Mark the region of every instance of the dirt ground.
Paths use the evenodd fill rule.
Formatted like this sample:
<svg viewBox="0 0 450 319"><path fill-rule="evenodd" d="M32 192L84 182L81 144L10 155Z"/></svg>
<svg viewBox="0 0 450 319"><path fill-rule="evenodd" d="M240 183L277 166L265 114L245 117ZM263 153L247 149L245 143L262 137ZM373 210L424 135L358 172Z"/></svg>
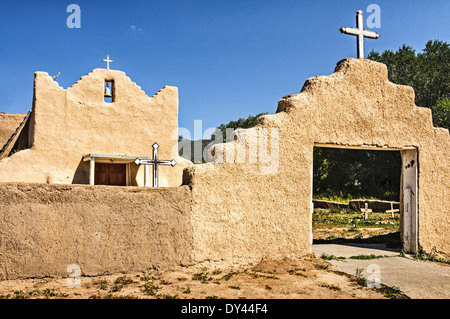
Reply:
<svg viewBox="0 0 450 319"><path fill-rule="evenodd" d="M79 288L69 288L68 284L76 284L66 278L49 278L0 281L0 298L7 299L29 298L34 299L44 298L85 299L109 299L122 298L137 299L146 298L169 299L175 298L184 299L240 299L303 299L307 298L318 299L336 299L340 298L351 299L382 299L387 298L378 291L358 284L355 279L334 271L332 265L326 261L312 255L296 260L285 259L281 260L263 260L256 264L228 265L216 262L207 262L191 266L179 267L169 270L153 270L146 273L122 274L94 277L80 277L81 284Z"/></svg>

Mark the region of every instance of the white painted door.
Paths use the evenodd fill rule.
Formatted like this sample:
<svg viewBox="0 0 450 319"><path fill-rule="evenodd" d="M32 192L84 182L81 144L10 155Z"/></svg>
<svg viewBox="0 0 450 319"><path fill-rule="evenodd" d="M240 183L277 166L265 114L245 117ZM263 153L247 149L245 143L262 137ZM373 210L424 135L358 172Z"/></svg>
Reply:
<svg viewBox="0 0 450 319"><path fill-rule="evenodd" d="M402 157L402 192L401 205L402 209L401 232L403 248L408 253L415 253L418 249L418 162L417 149L405 149L401 151Z"/></svg>

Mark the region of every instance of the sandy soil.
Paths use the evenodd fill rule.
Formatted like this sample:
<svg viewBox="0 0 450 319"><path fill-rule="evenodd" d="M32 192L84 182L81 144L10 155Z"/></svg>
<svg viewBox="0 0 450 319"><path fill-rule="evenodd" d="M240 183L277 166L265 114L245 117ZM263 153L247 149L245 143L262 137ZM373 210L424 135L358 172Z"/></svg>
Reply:
<svg viewBox="0 0 450 319"><path fill-rule="evenodd" d="M257 299L279 299L328 298L333 299L344 298L348 299L367 298L385 298L382 294L372 289L358 285L355 280L344 275L334 272L331 264L319 258L311 256L295 260L264 260L256 264L228 265L216 262L207 262L186 267L180 267L163 271L153 270L146 273L128 274L120 274L96 277L81 277L81 288L68 288L68 278L49 278L0 281L0 298L55 298L76 299L99 298L169 298L192 299L240 298Z"/></svg>
<svg viewBox="0 0 450 319"><path fill-rule="evenodd" d="M368 238L376 236L385 235L390 234L396 231L389 229L378 227L363 227L359 228L355 231L352 231L350 226L345 227L321 228L313 229L313 235L314 239L324 239L322 240L333 238L353 239L358 238Z"/></svg>

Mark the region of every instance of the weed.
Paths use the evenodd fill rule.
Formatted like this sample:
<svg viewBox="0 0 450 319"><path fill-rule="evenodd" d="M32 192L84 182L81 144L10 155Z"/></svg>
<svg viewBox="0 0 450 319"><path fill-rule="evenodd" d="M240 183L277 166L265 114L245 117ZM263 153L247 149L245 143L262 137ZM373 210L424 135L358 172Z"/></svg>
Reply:
<svg viewBox="0 0 450 319"><path fill-rule="evenodd" d="M275 276L271 275L257 274L259 273L251 272L245 272L249 275L256 279L257 278L261 278L274 279L278 280L279 278Z"/></svg>
<svg viewBox="0 0 450 319"><path fill-rule="evenodd" d="M107 290L108 284L107 280L101 280L95 283L95 284L99 286L99 289L103 290Z"/></svg>
<svg viewBox="0 0 450 319"><path fill-rule="evenodd" d="M414 255L414 259L418 260L435 262L439 262L443 263L450 264L450 259L445 259L447 258L440 257L436 254L428 254L422 251L418 252L417 251Z"/></svg>
<svg viewBox="0 0 450 319"><path fill-rule="evenodd" d="M297 272L294 270L289 270L288 273L292 275L301 276L307 278L307 275L306 275L302 273Z"/></svg>
<svg viewBox="0 0 450 319"><path fill-rule="evenodd" d="M232 276L239 274L239 271L235 272L236 271L230 271L230 272L223 276L222 279L224 279L228 281Z"/></svg>
<svg viewBox="0 0 450 319"><path fill-rule="evenodd" d="M160 299L178 299L178 294L172 295L166 294L164 295L157 295L157 298Z"/></svg>
<svg viewBox="0 0 450 319"><path fill-rule="evenodd" d="M120 295L116 296L118 295L107 294L107 295L102 298L105 299L136 299L135 297L128 295Z"/></svg>
<svg viewBox="0 0 450 319"><path fill-rule="evenodd" d="M191 291L189 284L188 286L183 292L184 294L188 294L192 292Z"/></svg>
<svg viewBox="0 0 450 319"><path fill-rule="evenodd" d="M202 268L201 272L197 273L192 276L192 280L196 280L200 281L204 283L205 282L210 281L214 278L210 277L208 277L208 273L209 274L206 267L205 267L203 268Z"/></svg>
<svg viewBox="0 0 450 319"><path fill-rule="evenodd" d="M161 288L155 285L154 285L153 281L148 281L150 282L147 282L141 287L144 294L148 295L155 296L158 290L161 289Z"/></svg>
<svg viewBox="0 0 450 319"><path fill-rule="evenodd" d="M116 279L114 283L114 284L119 285L125 286L126 285L130 284L134 282L131 278L127 278L126 276L121 276L117 278Z"/></svg>
<svg viewBox="0 0 450 319"><path fill-rule="evenodd" d="M366 280L362 274L363 274L364 269L362 268L356 268L355 270L355 274L356 282L357 284L362 286L366 286Z"/></svg>
<svg viewBox="0 0 450 319"><path fill-rule="evenodd" d="M383 258L386 256L381 255L377 255L379 256L373 254L369 255L367 255L361 254L363 255L352 256L348 258L353 259L365 260L376 259Z"/></svg>
<svg viewBox="0 0 450 319"><path fill-rule="evenodd" d="M335 256L331 254L321 253L323 254L319 257L325 260L331 260L335 258Z"/></svg>
<svg viewBox="0 0 450 319"><path fill-rule="evenodd" d="M331 284L331 285L326 284L322 284L319 286L326 288L331 289L329 290L339 291L342 289L336 286Z"/></svg>
<svg viewBox="0 0 450 319"><path fill-rule="evenodd" d="M116 292L120 291L123 287L130 284L134 282L131 278L127 278L126 276L121 276L115 279L117 280L114 281L114 285L111 289L111 292Z"/></svg>
<svg viewBox="0 0 450 319"><path fill-rule="evenodd" d="M391 287L382 285L380 288L375 288L377 291L381 293L386 297L390 299L411 299L403 293L399 288L395 287Z"/></svg>
<svg viewBox="0 0 450 319"><path fill-rule="evenodd" d="M327 263L323 262L325 263L321 263L319 266L320 269L327 270L329 269L330 265L331 264Z"/></svg>
<svg viewBox="0 0 450 319"><path fill-rule="evenodd" d="M14 291L12 298L13 299L27 299L30 297L22 291L21 290L19 291Z"/></svg>
<svg viewBox="0 0 450 319"><path fill-rule="evenodd" d="M268 290L272 290L272 289L269 285L265 285L265 289Z"/></svg>
<svg viewBox="0 0 450 319"><path fill-rule="evenodd" d="M238 290L242 289L238 286L229 286L230 289L234 289Z"/></svg>
<svg viewBox="0 0 450 319"><path fill-rule="evenodd" d="M161 279L160 282L161 285L171 285L172 283L163 279Z"/></svg>

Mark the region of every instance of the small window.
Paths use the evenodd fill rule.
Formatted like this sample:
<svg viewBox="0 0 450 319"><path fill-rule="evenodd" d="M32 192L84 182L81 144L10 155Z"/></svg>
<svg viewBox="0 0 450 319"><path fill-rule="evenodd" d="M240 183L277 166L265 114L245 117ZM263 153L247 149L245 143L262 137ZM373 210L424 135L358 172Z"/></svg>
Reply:
<svg viewBox="0 0 450 319"><path fill-rule="evenodd" d="M105 80L104 91L104 102L109 103L115 102L114 101L114 81L112 80Z"/></svg>

